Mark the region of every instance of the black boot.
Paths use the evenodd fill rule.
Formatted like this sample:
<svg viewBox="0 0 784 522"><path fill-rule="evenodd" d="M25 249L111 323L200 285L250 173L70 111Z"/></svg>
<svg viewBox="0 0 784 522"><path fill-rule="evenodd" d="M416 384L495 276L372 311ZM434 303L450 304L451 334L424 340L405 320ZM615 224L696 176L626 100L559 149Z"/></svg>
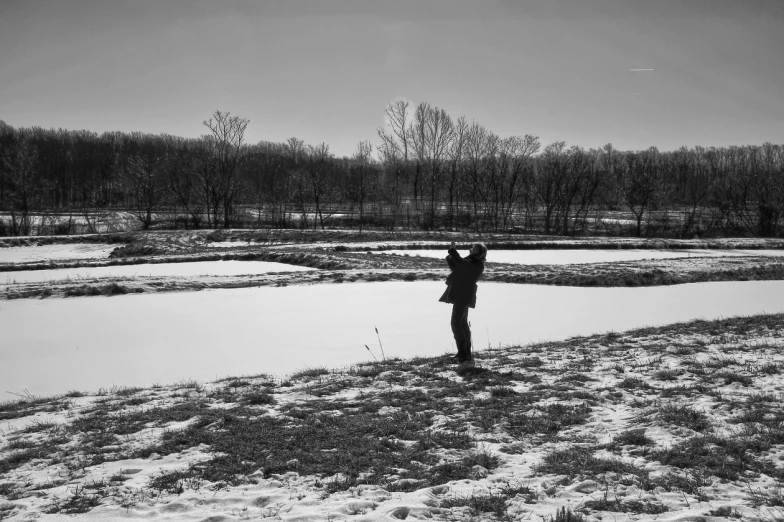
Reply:
<svg viewBox="0 0 784 522"><path fill-rule="evenodd" d="M470 362L473 360L471 354L471 344L470 340L466 339L459 343L459 352L457 358L457 362L461 364Z"/></svg>
<svg viewBox="0 0 784 522"><path fill-rule="evenodd" d="M466 361L473 361L472 350L472 342L470 337L464 341L464 348L463 352L466 359Z"/></svg>
<svg viewBox="0 0 784 522"><path fill-rule="evenodd" d="M450 360L455 361L459 359L461 355L462 352L461 341L455 340L457 348L457 353L449 357Z"/></svg>

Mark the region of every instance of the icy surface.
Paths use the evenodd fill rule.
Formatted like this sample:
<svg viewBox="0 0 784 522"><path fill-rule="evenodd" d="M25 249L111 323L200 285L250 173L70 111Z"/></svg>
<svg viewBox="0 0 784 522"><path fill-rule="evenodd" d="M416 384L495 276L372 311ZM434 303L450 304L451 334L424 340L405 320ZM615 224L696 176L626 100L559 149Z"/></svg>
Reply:
<svg viewBox="0 0 784 522"><path fill-rule="evenodd" d="M491 262L530 265L558 265L629 261L648 259L668 259L694 257L748 256L784 256L784 250L710 250L704 249L682 250L618 249L614 250L604 249L546 249L542 250L493 250L488 253L487 261ZM443 250L422 249L424 250L396 250L378 251L372 253L388 255L392 254L436 258L445 258L447 253ZM460 251L461 255L467 255L468 251Z"/></svg>
<svg viewBox="0 0 784 522"><path fill-rule="evenodd" d="M159 277L174 276L233 276L251 274L261 274L275 272L290 272L316 270L312 268L274 262L256 261L216 261L121 265L102 267L86 267L62 269L17 271L9 272L0 272L0 285L37 282L48 282L70 280L77 282L88 279L121 277L125 278L155 276Z"/></svg>
<svg viewBox="0 0 784 522"><path fill-rule="evenodd" d="M9 264L45 261L90 259L97 258L108 258L109 254L119 245L87 243L76 243L72 244L61 244L34 246L0 247L0 264Z"/></svg>
<svg viewBox="0 0 784 522"><path fill-rule="evenodd" d="M386 356L436 355L453 350L449 323L450 307L437 301L445 286L439 282L387 282L253 288L194 292L38 300L6 301L0 308L0 329L4 336L0 348L0 379L5 391L41 394L60 393L71 389L90 390L117 385L145 385L174 382L184 379L210 380L219 377L267 372L280 375L307 367L339 367L373 358L364 345L368 345L376 357L382 357L374 327L378 327ZM475 348L545 340L689 320L784 311L784 281L706 283L647 288L588 288L480 283L477 308L470 312Z"/></svg>

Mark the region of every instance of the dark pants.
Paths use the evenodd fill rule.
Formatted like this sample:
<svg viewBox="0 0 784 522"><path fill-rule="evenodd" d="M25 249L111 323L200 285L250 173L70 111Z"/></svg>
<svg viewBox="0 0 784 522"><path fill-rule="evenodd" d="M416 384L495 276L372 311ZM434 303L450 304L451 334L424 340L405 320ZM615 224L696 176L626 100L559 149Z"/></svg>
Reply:
<svg viewBox="0 0 784 522"><path fill-rule="evenodd" d="M471 333L468 321L468 317L469 305L453 304L451 319L451 326L454 337L459 346L463 342L467 343L468 347L470 347Z"/></svg>

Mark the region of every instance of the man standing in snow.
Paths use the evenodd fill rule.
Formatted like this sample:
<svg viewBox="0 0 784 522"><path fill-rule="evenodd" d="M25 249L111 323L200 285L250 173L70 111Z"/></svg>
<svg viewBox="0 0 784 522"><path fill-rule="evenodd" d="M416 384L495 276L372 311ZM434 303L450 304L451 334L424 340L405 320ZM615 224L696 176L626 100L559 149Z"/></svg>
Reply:
<svg viewBox="0 0 784 522"><path fill-rule="evenodd" d="M439 300L453 305L451 320L451 327L457 346L458 354L454 357L460 364L472 361L471 346L471 333L468 321L468 314L469 308L475 308L477 287L476 283L483 272L487 251L487 247L482 243L474 243L471 247L469 256L462 258L455 248L456 243L452 242L446 260L451 270L446 280L447 288Z"/></svg>

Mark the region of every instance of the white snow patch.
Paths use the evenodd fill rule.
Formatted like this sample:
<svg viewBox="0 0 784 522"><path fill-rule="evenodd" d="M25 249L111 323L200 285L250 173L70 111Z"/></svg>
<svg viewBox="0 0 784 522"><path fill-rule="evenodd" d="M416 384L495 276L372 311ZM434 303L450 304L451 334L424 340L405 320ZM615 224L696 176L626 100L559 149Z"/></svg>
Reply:
<svg viewBox="0 0 784 522"><path fill-rule="evenodd" d="M98 259L105 259L118 245L87 243L75 243L71 244L60 244L32 246L0 247L0 264L13 264L46 261L71 260Z"/></svg>
<svg viewBox="0 0 784 522"><path fill-rule="evenodd" d="M225 261L212 261L196 262L118 265L99 267L85 267L61 269L17 271L0 273L0 285L64 281L80 282L85 280L115 278L172 277L253 275L272 273L308 271L317 270L313 268L274 262L260 261L244 261L229 260Z"/></svg>

